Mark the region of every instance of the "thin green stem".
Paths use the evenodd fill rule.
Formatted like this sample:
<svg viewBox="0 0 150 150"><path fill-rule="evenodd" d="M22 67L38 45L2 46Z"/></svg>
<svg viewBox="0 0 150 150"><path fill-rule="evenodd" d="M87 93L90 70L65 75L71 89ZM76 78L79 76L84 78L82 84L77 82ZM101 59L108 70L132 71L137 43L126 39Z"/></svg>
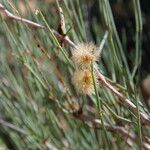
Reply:
<svg viewBox="0 0 150 150"><path fill-rule="evenodd" d="M94 74L94 67L92 62L91 66L91 70L93 82L93 84L95 92L97 104L98 114L102 112L102 108L103 110L102 106L103 108L102 104L103 105L101 101L100 100L97 88L96 83L96 78ZM108 148L111 149L110 147L110 143L107 135L106 128L105 128L103 119L101 114L100 114L100 118L102 125L102 129L105 136L106 142L107 140Z"/></svg>
<svg viewBox="0 0 150 150"><path fill-rule="evenodd" d="M43 20L46 25L46 26L48 29L50 33L50 34L54 41L57 45L58 47L61 51L66 60L67 60L68 64L70 64L72 67L73 65L71 61L64 50L63 49L59 42L58 41L56 37L53 33L46 20L44 16L41 11L39 11L41 16Z"/></svg>

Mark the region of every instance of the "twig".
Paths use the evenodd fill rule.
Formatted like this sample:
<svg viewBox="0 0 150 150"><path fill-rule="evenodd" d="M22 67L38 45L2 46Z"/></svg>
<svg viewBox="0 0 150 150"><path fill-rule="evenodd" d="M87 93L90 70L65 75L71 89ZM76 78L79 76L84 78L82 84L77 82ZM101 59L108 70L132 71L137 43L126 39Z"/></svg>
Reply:
<svg viewBox="0 0 150 150"><path fill-rule="evenodd" d="M65 20L64 14L62 9L59 4L58 0L56 0L57 8L59 13L60 27L61 32L60 33L64 34L62 35L66 34Z"/></svg>
<svg viewBox="0 0 150 150"><path fill-rule="evenodd" d="M105 78L97 69L96 72L97 70L98 80L100 81L108 88L115 94L120 98L118 99L122 101L121 102L127 106L135 112L137 112L137 107L130 101L132 100L127 99L124 95L116 90ZM143 125L147 125L150 126L150 118L145 114L141 112L140 113L141 120Z"/></svg>
<svg viewBox="0 0 150 150"><path fill-rule="evenodd" d="M5 8L0 2L0 11L4 12L5 15L9 18L14 20L24 22L22 23L28 24L34 27L41 28L45 28L45 27L39 24L29 20L22 18L18 16L14 15L6 9Z"/></svg>
<svg viewBox="0 0 150 150"><path fill-rule="evenodd" d="M26 134L25 130L22 129L17 127L14 125L1 119L0 120L0 124L4 126L5 127L7 127L19 133L26 135L27 133Z"/></svg>
<svg viewBox="0 0 150 150"><path fill-rule="evenodd" d="M138 137L133 133L127 131L124 127L120 126L113 126L105 123L104 125L107 130L111 132L118 133L125 138L129 139L134 142L138 142ZM78 114L74 113L74 115L73 113L74 117L80 120L88 122L91 122L94 126L100 128L98 127L102 125L100 120L88 115L80 114L76 113ZM150 150L150 145L148 143L144 142L142 144L143 149L148 150Z"/></svg>
<svg viewBox="0 0 150 150"><path fill-rule="evenodd" d="M35 28L48 29L46 27L40 24L34 22L27 19L25 19L21 17L17 16L13 14L9 11L6 9L5 8L0 2L0 12L2 12L10 19L11 19L22 22L23 23L27 24ZM56 30L52 29L52 31L56 37L68 44L72 47L74 47L75 49L76 45L67 37L63 36L59 34Z"/></svg>
<svg viewBox="0 0 150 150"><path fill-rule="evenodd" d="M137 111L137 107L130 101L132 100L127 99L124 95L118 92L110 83L106 81L105 77L97 70L98 77L99 81L100 81L115 94L119 97L119 100L121 100L123 104L127 105L127 106L135 112ZM22 21L21 22L32 26L36 28L47 29L45 26L39 24L29 20L19 17L15 15L14 15L6 9L5 8L0 2L0 11L4 12L7 17L14 20L18 21ZM67 37L59 34L56 30L52 29L52 31L56 37L63 41L67 44L74 48L76 48L76 44L74 43ZM141 112L140 113L141 120L143 125L147 125L150 126L150 118L145 114ZM108 35L108 33L106 33L103 39L104 42L103 41L101 45L100 44L100 49L102 49L104 45L104 43L105 42Z"/></svg>
<svg viewBox="0 0 150 150"><path fill-rule="evenodd" d="M65 42L63 43L65 43L71 46L71 47L76 48L75 42L74 44L71 40L70 40L68 36L63 36L59 34L56 30L52 29L52 31L56 37L63 41Z"/></svg>

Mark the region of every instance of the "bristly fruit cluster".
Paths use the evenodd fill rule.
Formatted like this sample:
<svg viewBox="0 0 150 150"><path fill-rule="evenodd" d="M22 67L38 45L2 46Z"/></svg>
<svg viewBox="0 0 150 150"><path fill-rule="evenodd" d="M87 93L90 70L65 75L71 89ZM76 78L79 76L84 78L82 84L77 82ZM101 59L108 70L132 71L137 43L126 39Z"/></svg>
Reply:
<svg viewBox="0 0 150 150"><path fill-rule="evenodd" d="M81 43L77 45L75 49L73 49L72 54L72 59L75 65L76 65L76 69L73 75L72 82L79 93L81 93L85 95L89 95L93 93L94 93L93 79L92 77L91 66L92 62L95 68L97 66L96 61L98 60L99 54L98 48L92 43ZM94 71L94 77L96 80L96 75ZM97 79L96 82L97 84Z"/></svg>

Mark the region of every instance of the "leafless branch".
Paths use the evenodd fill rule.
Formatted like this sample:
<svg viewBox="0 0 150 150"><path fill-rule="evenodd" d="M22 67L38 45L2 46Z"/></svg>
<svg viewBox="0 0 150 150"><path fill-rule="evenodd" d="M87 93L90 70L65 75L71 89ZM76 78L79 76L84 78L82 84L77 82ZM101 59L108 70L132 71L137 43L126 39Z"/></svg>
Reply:
<svg viewBox="0 0 150 150"><path fill-rule="evenodd" d="M138 138L135 134L128 131L128 130L121 126L113 126L105 123L104 126L107 130L111 132L118 133L122 136L127 139L129 139L134 142L136 143L138 142ZM94 127L96 126L98 128L102 125L100 120L88 115L80 114L78 114L74 113L74 117L80 120L92 123L94 126ZM142 144L143 149L148 150L150 150L150 145L148 143L144 142Z"/></svg>
<svg viewBox="0 0 150 150"><path fill-rule="evenodd" d="M102 82L105 86L111 90L114 94L118 96L120 101L125 105L135 112L137 112L137 107L131 102L132 101L127 98L121 93L116 90L105 78L98 70L96 70L98 75L98 80ZM141 120L143 125L147 125L150 126L150 118L145 114L141 112L140 113Z"/></svg>
<svg viewBox="0 0 150 150"><path fill-rule="evenodd" d="M0 124L5 127L9 128L19 133L26 135L27 133L26 134L25 130L22 129L17 127L14 125L1 119L0 120Z"/></svg>
<svg viewBox="0 0 150 150"><path fill-rule="evenodd" d="M11 19L22 22L23 23L31 26L35 28L47 29L46 27L40 24L34 22L27 19L25 19L21 17L17 16L13 14L9 11L0 3L0 12L3 12L6 16L7 17L10 19ZM76 47L76 46L67 36L63 36L59 34L56 30L52 29L52 31L56 37L63 41L72 47Z"/></svg>
<svg viewBox="0 0 150 150"><path fill-rule="evenodd" d="M116 95L120 98L118 99L122 101L121 102L127 106L135 112L137 112L137 107L130 101L132 100L127 99L124 95L119 92L107 81L106 80L104 76L98 71L97 72L99 81L100 81ZM0 2L0 11L4 12L7 17L14 20L19 21L26 24L31 25L33 27L37 28L46 29L46 27L44 26L29 20L19 17L15 15L14 15L6 9L5 8ZM69 36L64 36L59 34L56 30L52 29L52 31L56 37L60 39L66 43L67 44L74 48L76 47L76 44L71 41L68 37ZM150 120L149 116L148 116L145 114L141 112L140 113L140 117L143 125L147 125L150 126ZM101 45L100 44L100 49L102 49L104 45L104 41L105 42L108 35L108 33L106 33L104 37L104 39Z"/></svg>
<svg viewBox="0 0 150 150"><path fill-rule="evenodd" d="M9 18L14 20L24 22L22 23L28 24L34 27L39 28L45 28L45 27L39 24L29 20L22 18L18 16L14 15L6 9L5 8L0 2L0 11L4 12L5 15Z"/></svg>

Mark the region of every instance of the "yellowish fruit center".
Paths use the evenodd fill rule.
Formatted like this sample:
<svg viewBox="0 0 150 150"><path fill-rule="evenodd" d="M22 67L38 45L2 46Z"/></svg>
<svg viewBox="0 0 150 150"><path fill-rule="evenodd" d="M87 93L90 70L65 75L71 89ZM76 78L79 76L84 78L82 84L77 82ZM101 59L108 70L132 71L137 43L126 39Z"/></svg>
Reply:
<svg viewBox="0 0 150 150"><path fill-rule="evenodd" d="M88 64L92 62L93 58L93 56L89 54L85 54L87 55L83 55L81 58L83 62L83 63Z"/></svg>

